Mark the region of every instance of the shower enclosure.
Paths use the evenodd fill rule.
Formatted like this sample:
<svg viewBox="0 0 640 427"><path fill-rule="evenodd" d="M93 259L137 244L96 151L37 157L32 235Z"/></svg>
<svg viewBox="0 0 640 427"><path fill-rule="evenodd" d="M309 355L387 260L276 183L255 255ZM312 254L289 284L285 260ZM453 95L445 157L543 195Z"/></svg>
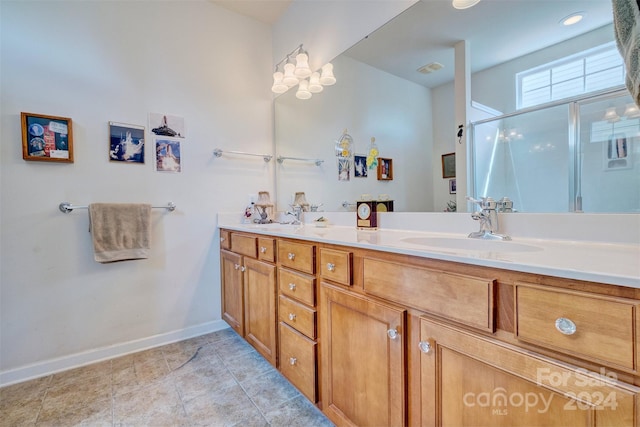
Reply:
<svg viewBox="0 0 640 427"><path fill-rule="evenodd" d="M514 209L523 212L615 212L619 213L640 212L640 111L625 89L566 102L557 103L471 123L471 132L469 188L474 197L510 198L514 203Z"/></svg>

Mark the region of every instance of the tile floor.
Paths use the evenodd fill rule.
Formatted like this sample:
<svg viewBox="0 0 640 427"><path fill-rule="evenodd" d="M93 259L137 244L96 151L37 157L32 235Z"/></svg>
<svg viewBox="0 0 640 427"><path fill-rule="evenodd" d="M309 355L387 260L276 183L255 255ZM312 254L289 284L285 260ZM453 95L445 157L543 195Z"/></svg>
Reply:
<svg viewBox="0 0 640 427"><path fill-rule="evenodd" d="M0 389L0 426L162 426L309 426L329 427L333 425L328 419L290 384L245 341L229 328L206 335L6 387Z"/></svg>

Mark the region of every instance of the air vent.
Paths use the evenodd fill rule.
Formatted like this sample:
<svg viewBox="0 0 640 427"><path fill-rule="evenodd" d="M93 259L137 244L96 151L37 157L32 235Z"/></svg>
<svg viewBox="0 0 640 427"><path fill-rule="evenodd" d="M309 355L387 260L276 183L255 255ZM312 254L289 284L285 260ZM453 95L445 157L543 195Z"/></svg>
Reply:
<svg viewBox="0 0 640 427"><path fill-rule="evenodd" d="M436 62L432 62L417 69L417 71L424 74L428 74L441 69L444 66L440 63Z"/></svg>

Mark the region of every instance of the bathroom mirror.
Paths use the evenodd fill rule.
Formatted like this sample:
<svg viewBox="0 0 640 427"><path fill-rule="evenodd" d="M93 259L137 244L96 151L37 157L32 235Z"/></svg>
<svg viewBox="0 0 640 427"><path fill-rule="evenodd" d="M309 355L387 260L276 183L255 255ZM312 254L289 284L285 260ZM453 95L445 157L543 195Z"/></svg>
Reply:
<svg viewBox="0 0 640 427"><path fill-rule="evenodd" d="M454 10L449 0L419 2L333 60L337 82L307 100L296 99L293 89L275 99L275 124L276 156L293 157L276 163L277 209L286 210L296 192L304 191L309 202L329 211L353 210L353 203L364 194L374 199L387 197L394 200L395 210L409 212L444 211L449 200L455 200L455 182L442 178L441 155L455 151L457 126L454 122L453 81L454 69L454 44L465 39L469 45L471 69L471 97L474 102L467 118L472 122L516 111L515 73L614 40L610 0L525 1L515 2L484 0L468 10ZM356 156L367 156L373 136L380 156L393 161L393 179L378 179L377 169L366 169L366 177L352 169L348 181L340 179L335 144L345 129L353 138ZM578 11L586 12L585 18L577 25L566 27L560 24L560 19ZM417 70L431 63L442 64L441 69L425 74Z"/></svg>

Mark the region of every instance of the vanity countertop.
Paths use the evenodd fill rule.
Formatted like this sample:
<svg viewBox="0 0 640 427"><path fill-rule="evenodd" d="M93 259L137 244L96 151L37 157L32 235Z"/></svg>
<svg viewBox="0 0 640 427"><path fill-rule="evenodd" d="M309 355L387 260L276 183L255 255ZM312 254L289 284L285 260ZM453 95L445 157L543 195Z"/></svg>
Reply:
<svg viewBox="0 0 640 427"><path fill-rule="evenodd" d="M628 243L609 243L592 241L539 239L513 237L513 241L488 241L468 238L462 233L449 233L395 229L359 230L354 226L330 225L325 228L316 227L313 223L300 226L273 224L241 224L219 218L218 227L227 229L281 237L356 247L496 268L601 283L640 288L640 244Z"/></svg>

